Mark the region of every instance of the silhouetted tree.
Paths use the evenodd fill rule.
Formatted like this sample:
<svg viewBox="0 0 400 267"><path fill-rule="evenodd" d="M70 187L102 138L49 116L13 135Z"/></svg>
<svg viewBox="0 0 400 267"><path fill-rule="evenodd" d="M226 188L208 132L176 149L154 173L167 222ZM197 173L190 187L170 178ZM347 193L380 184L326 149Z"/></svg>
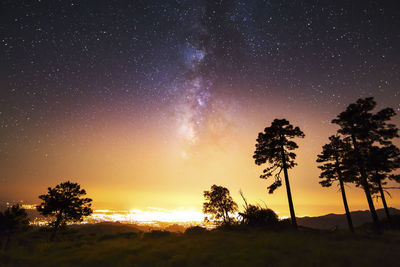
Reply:
<svg viewBox="0 0 400 267"><path fill-rule="evenodd" d="M374 192L375 191L380 194L386 215L390 222L390 215L389 210L387 205L383 187L386 183L386 178L395 178L395 175L389 175L394 171L400 167L400 150L394 145L383 146L384 147L373 146L370 148L366 166L367 166L367 172L369 175L370 180L375 188Z"/></svg>
<svg viewBox="0 0 400 267"><path fill-rule="evenodd" d="M389 180L396 181L398 183L400 183L400 174L392 174L388 176ZM392 189L400 189L399 187L392 187Z"/></svg>
<svg viewBox="0 0 400 267"><path fill-rule="evenodd" d="M206 202L203 203L203 213L212 215L212 220L222 220L222 224L231 224L231 219L229 213L237 212L237 204L233 200L228 189L222 186L213 185L210 191L204 191L204 197Z"/></svg>
<svg viewBox="0 0 400 267"><path fill-rule="evenodd" d="M346 214L348 225L351 232L354 232L354 229L348 205L345 191L344 182L352 182L357 174L354 168L352 168L353 163L349 161L348 157L352 150L351 145L348 141L341 140L339 136L329 136L330 143L324 145L323 148L322 153L317 156L317 163L324 163L318 166L321 170L320 178L324 179L319 182L323 187L329 187L334 183L332 182L338 181Z"/></svg>
<svg viewBox="0 0 400 267"><path fill-rule="evenodd" d="M375 107L376 103L372 97L362 99L358 99L356 103L351 104L331 122L337 124L341 127L337 132L351 139L353 150L353 159L358 168L359 175L359 179L356 183L364 189L376 232L380 230L380 223L371 196L371 187L368 179L367 168L366 164L368 155L368 150L374 143L378 143L381 145L387 145L391 144L391 139L398 136L397 132L398 130L395 125L387 123L395 113L393 109L389 108L383 109L376 113L372 113L372 111Z"/></svg>
<svg viewBox="0 0 400 267"><path fill-rule="evenodd" d="M17 204L7 208L4 212L0 212L0 235L4 237L5 241L3 249L7 249L12 235L17 232L19 232L26 229L29 224L29 220L26 213L25 209L23 209Z"/></svg>
<svg viewBox="0 0 400 267"><path fill-rule="evenodd" d="M257 140L256 149L253 156L257 165L267 164L267 168L263 170L263 174L259 177L265 179L271 177L275 172L275 181L268 187L269 193L273 193L276 189L282 185L282 183L280 175L283 170L284 174L290 213L293 227L297 228L297 224L293 204L287 169L288 170L298 164L295 163L296 154L292 151L299 147L296 143L290 139L297 137L304 138L304 134L299 127L294 127L285 119L276 119L272 122L270 127L266 127L263 132L259 133Z"/></svg>
<svg viewBox="0 0 400 267"><path fill-rule="evenodd" d="M78 222L82 220L84 216L89 216L92 212L91 205L92 199L88 198L80 198L86 194L86 190L80 188L79 184L68 181L63 183L62 183L53 188L48 187L48 193L44 195L40 195L39 198L44 202L37 206L37 210L44 216L52 216L56 219L50 224L53 228L53 232L50 240L54 239L58 230L69 222Z"/></svg>

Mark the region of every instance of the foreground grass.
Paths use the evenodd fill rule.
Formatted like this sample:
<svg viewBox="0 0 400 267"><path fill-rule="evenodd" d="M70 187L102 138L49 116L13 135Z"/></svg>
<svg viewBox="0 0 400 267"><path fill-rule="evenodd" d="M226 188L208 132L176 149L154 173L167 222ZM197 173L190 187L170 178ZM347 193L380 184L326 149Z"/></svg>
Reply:
<svg viewBox="0 0 400 267"><path fill-rule="evenodd" d="M275 232L259 230L224 231L213 231L204 233L184 234L178 234L158 232L152 233L141 233L125 227L119 231L115 227L111 230L106 227L94 228L86 227L86 229L72 230L59 236L58 242L48 242L45 237L48 233L33 231L13 241L9 250L0 253L0 266L7 266L180 266L399 266L397 254L400 248L400 232L387 232L383 235L378 236L364 235L353 235L346 233L335 233L304 231L287 231Z"/></svg>

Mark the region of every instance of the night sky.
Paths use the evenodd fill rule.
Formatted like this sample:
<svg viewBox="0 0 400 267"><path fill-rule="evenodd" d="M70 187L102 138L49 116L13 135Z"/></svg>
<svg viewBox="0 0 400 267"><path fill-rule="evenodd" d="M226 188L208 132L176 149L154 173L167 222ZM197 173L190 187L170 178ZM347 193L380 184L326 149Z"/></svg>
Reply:
<svg viewBox="0 0 400 267"><path fill-rule="evenodd" d="M400 9L398 1L260 1L196 1L192 0L170 1L31 1L1 0L0 12L0 201L23 200L28 203L36 203L38 195L44 193L47 187L69 179L81 183L99 208L144 209L150 207L173 209L179 208L201 210L202 192L215 183L229 188L237 201L239 188L253 202L264 202L282 215L289 214L284 187L272 195L267 194L267 182L258 178L262 168L255 165L252 156L257 134L275 118L285 118L303 130L306 137L298 142L298 166L290 171L295 208L300 216L342 211L342 204L336 187L322 188L318 183L319 172L315 162L316 156L336 128L329 122L349 104L361 97L374 96L380 108L389 106L400 112ZM351 210L366 209L367 205L361 189L351 187L348 191ZM389 205L400 208L400 193L393 192ZM400 118L396 116L393 122L400 127Z"/></svg>

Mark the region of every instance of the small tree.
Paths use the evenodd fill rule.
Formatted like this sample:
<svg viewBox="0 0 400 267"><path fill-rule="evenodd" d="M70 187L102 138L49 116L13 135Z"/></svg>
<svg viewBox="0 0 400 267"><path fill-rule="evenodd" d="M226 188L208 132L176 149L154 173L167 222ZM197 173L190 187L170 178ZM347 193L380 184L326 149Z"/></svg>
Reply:
<svg viewBox="0 0 400 267"><path fill-rule="evenodd" d="M296 142L289 140L296 137L304 138L304 134L299 127L294 127L285 119L276 119L272 122L270 127L266 127L263 132L259 133L257 140L256 149L253 156L257 165L267 164L267 168L263 172L264 174L260 175L260 178L266 179L270 177L275 173L275 181L268 187L269 193L273 193L276 189L282 185L280 174L283 170L284 174L286 187L290 213L293 227L297 229L297 224L294 209L288 175L288 169L292 168L296 165L295 161L296 155L293 150L298 148Z"/></svg>
<svg viewBox="0 0 400 267"><path fill-rule="evenodd" d="M54 239L58 230L69 222L77 222L82 221L83 217L91 214L92 212L91 205L92 199L88 198L80 198L86 194L86 190L80 188L79 184L68 181L63 183L62 183L53 188L48 187L48 193L44 195L40 195L39 198L44 202L37 206L37 210L44 216L51 216L56 218L49 224L53 227L53 232L50 239Z"/></svg>
<svg viewBox="0 0 400 267"><path fill-rule="evenodd" d="M344 183L353 181L356 174L357 174L353 167L351 162L349 162L348 157L351 150L351 146L349 142L341 140L339 136L329 136L330 143L324 145L323 150L321 154L317 156L317 163L324 163L318 166L321 170L320 178L324 179L319 182L323 187L329 187L334 183L332 182L338 181L346 214L348 225L351 232L354 232L354 229L348 205L345 190Z"/></svg>
<svg viewBox="0 0 400 267"><path fill-rule="evenodd" d="M393 138L398 136L398 130L393 124L387 123L395 114L394 110L390 108L386 108L381 110L376 113L371 113L377 104L372 97L363 99L358 99L356 103L351 104L331 122L339 125L340 129L337 132L351 140L353 153L353 160L358 168L359 178L355 183L362 187L365 193L373 221L374 225L376 231L380 232L380 224L373 202L371 195L371 186L368 179L367 167L366 165L369 152L368 150L376 143L383 145L390 145Z"/></svg>
<svg viewBox="0 0 400 267"><path fill-rule="evenodd" d="M0 212L0 234L5 238L5 242L3 248L3 249L7 249L12 235L16 233L24 230L28 227L29 223L25 209L23 209L17 204L7 208L4 212Z"/></svg>
<svg viewBox="0 0 400 267"><path fill-rule="evenodd" d="M217 220L224 224L231 224L231 219L229 213L237 212L238 206L233 200L228 189L222 186L213 185L210 191L204 191L204 197L206 202L203 203L203 213L211 215L212 220Z"/></svg>

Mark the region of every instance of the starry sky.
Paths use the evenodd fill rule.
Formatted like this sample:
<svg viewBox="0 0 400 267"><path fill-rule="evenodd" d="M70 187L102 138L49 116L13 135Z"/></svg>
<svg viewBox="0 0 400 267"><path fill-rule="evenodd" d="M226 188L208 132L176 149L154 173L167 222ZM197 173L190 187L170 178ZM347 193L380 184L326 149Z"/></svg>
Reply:
<svg viewBox="0 0 400 267"><path fill-rule="evenodd" d="M267 194L267 182L258 178L263 167L255 166L252 156L257 134L275 118L285 118L304 131L306 138L298 141L298 166L289 172L296 212L300 216L339 212L343 210L337 187L323 188L318 184L319 171L315 162L316 156L337 128L329 122L349 104L361 97L374 96L380 108L389 106L400 112L400 9L395 1L348 1L230 0L210 1L201 0L71 1L39 0L33 1L1 0L0 8L0 201L19 200L34 204L47 187L69 179L80 183L94 200L96 207L122 209L155 207L169 209L183 208L201 210L202 192L215 183L229 188L235 200L240 201L238 192L241 188L251 203L265 203L285 217L289 214L284 187L272 195ZM348 186L350 209L367 209L366 201L360 189ZM388 203L400 209L400 192L393 191ZM392 121L400 127L400 119L397 115Z"/></svg>

